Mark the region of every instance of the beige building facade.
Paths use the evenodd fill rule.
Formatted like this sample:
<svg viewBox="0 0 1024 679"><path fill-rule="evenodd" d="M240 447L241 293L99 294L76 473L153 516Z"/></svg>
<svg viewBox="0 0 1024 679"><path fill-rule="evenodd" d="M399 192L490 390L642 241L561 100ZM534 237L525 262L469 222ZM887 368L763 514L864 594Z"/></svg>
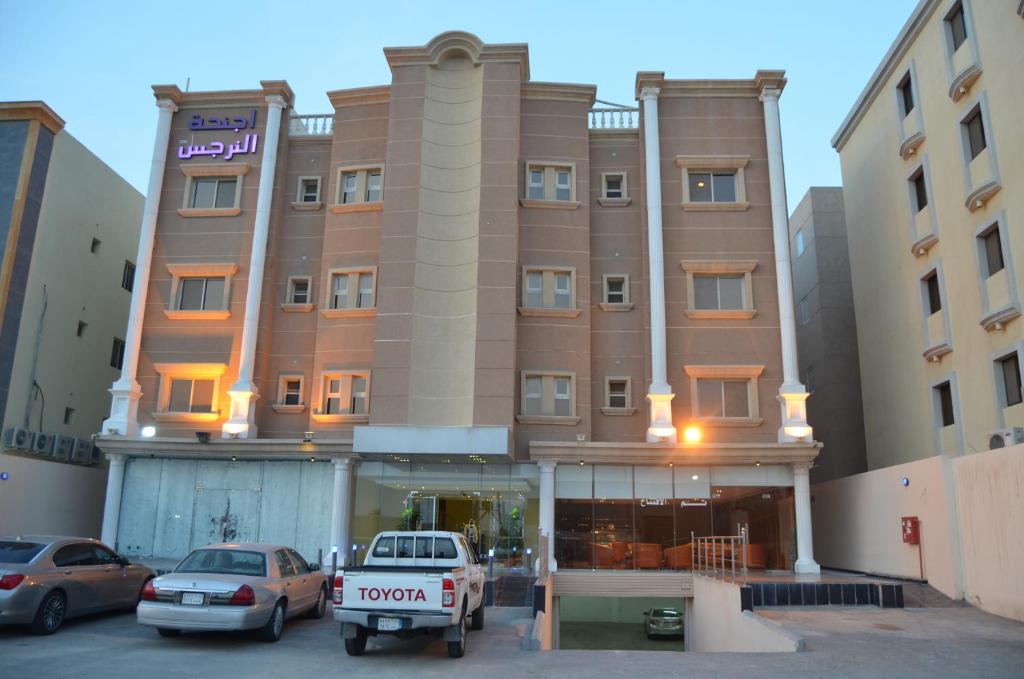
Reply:
<svg viewBox="0 0 1024 679"><path fill-rule="evenodd" d="M91 441L109 410L108 382L119 373L132 284L143 197L64 129L62 120L42 102L0 103L0 219L6 228L2 359L4 454L0 456L0 534L35 533L99 536L106 479L105 463Z"/></svg>
<svg viewBox="0 0 1024 679"><path fill-rule="evenodd" d="M393 77L387 86L330 91L331 113L298 116L287 82L263 81L259 90L184 93L174 86L153 87L160 109L125 358L100 442L111 461L103 535L125 553L177 557L195 546L226 539L283 540L324 561L360 558L376 531L397 527L460 530L504 571L533 572L542 553L546 569L679 571L688 569L694 536L748 534L753 567L814 571L807 472L817 454L797 373L778 100L786 81L782 71L760 71L750 80L673 80L656 71L636 74L637 107L601 104L594 86L532 81L526 44L487 44L467 33L450 31L421 46L384 49ZM663 586L678 593L678 577L668 573Z"/></svg>

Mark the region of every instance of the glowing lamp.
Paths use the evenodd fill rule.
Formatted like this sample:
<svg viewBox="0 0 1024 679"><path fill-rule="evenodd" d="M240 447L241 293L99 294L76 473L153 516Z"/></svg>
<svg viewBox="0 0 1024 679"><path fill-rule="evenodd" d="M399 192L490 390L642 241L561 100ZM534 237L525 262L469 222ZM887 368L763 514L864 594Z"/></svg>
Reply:
<svg viewBox="0 0 1024 679"><path fill-rule="evenodd" d="M141 436L146 438L150 438L156 435L156 426L148 425L141 428Z"/></svg>
<svg viewBox="0 0 1024 679"><path fill-rule="evenodd" d="M702 432L700 428L696 426L689 426L684 431L684 441L687 443L694 444L699 443L702 439Z"/></svg>
<svg viewBox="0 0 1024 679"><path fill-rule="evenodd" d="M788 425L784 427L784 433L797 439L802 439L810 436L813 430L810 426L804 425Z"/></svg>

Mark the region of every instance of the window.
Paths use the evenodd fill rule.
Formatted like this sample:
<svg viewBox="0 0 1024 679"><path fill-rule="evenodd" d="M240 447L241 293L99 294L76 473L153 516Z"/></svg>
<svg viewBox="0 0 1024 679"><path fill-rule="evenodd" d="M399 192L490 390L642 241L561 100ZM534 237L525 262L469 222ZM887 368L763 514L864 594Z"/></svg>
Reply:
<svg viewBox="0 0 1024 679"><path fill-rule="evenodd" d="M923 280L926 290L929 314L934 314L942 310L942 303L938 277L937 271L931 271Z"/></svg>
<svg viewBox="0 0 1024 679"><path fill-rule="evenodd" d="M915 205L915 212L919 212L928 206L928 197L923 167L912 176L911 180Z"/></svg>
<svg viewBox="0 0 1024 679"><path fill-rule="evenodd" d="M628 199L626 174L622 172L614 173L602 173L602 192L601 197L605 199L618 200Z"/></svg>
<svg viewBox="0 0 1024 679"><path fill-rule="evenodd" d="M133 288L135 272L135 265L131 262L126 260L124 264L121 287L130 292L132 292Z"/></svg>
<svg viewBox="0 0 1024 679"><path fill-rule="evenodd" d="M1018 353L1016 351L996 361L999 375L1001 376L1004 408L1019 404L1024 400L1022 388Z"/></svg>
<svg viewBox="0 0 1024 679"><path fill-rule="evenodd" d="M279 376L278 389L278 401L277 405L284 406L303 406L303 386L304 379L302 375L292 374L288 374Z"/></svg>
<svg viewBox="0 0 1024 679"><path fill-rule="evenodd" d="M958 3L947 16L946 23L952 42L954 53L967 40L967 32L963 6Z"/></svg>
<svg viewBox="0 0 1024 679"><path fill-rule="evenodd" d="M574 202L576 194L574 177L575 173L575 163L559 163L555 161L539 161L526 163L526 196L528 200L541 201Z"/></svg>
<svg viewBox="0 0 1024 679"><path fill-rule="evenodd" d="M325 309L325 315L329 317L341 315L358 315L357 310L370 310L375 308L375 268L352 268L350 269L331 269L330 274L330 282Z"/></svg>
<svg viewBox="0 0 1024 679"><path fill-rule="evenodd" d="M64 415L63 420L64 425L70 425L73 423L73 419L75 410L74 408L66 407L64 411Z"/></svg>
<svg viewBox="0 0 1024 679"><path fill-rule="evenodd" d="M53 554L52 559L55 566L61 568L98 565L95 551L90 543L75 543L60 548Z"/></svg>
<svg viewBox="0 0 1024 679"><path fill-rule="evenodd" d="M336 373L330 372L323 375L323 391L320 411L316 415L327 416L356 415L368 415L368 403L369 373Z"/></svg>
<svg viewBox="0 0 1024 679"><path fill-rule="evenodd" d="M985 131L980 106L962 122L966 136L971 159L976 158L987 146Z"/></svg>
<svg viewBox="0 0 1024 679"><path fill-rule="evenodd" d="M708 426L756 426L762 423L759 413L758 396L758 379L765 369L763 365L686 365L684 370L690 379L690 393L692 414Z"/></svg>
<svg viewBox="0 0 1024 679"><path fill-rule="evenodd" d="M693 278L695 309L702 310L737 310L744 309L743 295L744 291L744 275L695 275Z"/></svg>
<svg viewBox="0 0 1024 679"><path fill-rule="evenodd" d="M938 407L940 422L942 427L950 426L955 424L954 410L953 403L951 386L949 382L945 382L933 388Z"/></svg>
<svg viewBox="0 0 1024 679"><path fill-rule="evenodd" d="M611 305L630 305L629 284L629 279L628 275L614 274L604 275L604 303Z"/></svg>
<svg viewBox="0 0 1024 679"><path fill-rule="evenodd" d="M320 203L320 194L321 178L318 176L305 176L298 179L298 189L296 203Z"/></svg>
<svg viewBox="0 0 1024 679"><path fill-rule="evenodd" d="M292 549L287 549L285 550L292 560L298 573L301 574L309 573L310 571L309 565L303 557L299 553Z"/></svg>
<svg viewBox="0 0 1024 679"><path fill-rule="evenodd" d="M804 236L802 228L799 228L794 236L794 250L796 257L800 257L803 253L805 249Z"/></svg>
<svg viewBox="0 0 1024 679"><path fill-rule="evenodd" d="M342 208L338 211L347 211L364 209L379 209L383 196L383 181L384 167L377 165L372 166L348 167L339 168L337 204Z"/></svg>
<svg viewBox="0 0 1024 679"><path fill-rule="evenodd" d="M736 202L736 173L718 173L690 172L689 181L690 201L695 202Z"/></svg>
<svg viewBox="0 0 1024 679"><path fill-rule="evenodd" d="M84 337L87 327L87 323L82 321L78 321L77 326L76 334L78 338Z"/></svg>
<svg viewBox="0 0 1024 679"><path fill-rule="evenodd" d="M226 364L170 364L158 363L153 365L160 377L157 409L153 414L155 420L171 422L212 422L217 420L220 414L217 407L220 379L227 368Z"/></svg>
<svg viewBox="0 0 1024 679"><path fill-rule="evenodd" d="M806 296L800 300L797 305L797 312L800 325L804 325L810 322L810 307L808 298Z"/></svg>
<svg viewBox="0 0 1024 679"><path fill-rule="evenodd" d="M746 195L744 175L745 168L749 161L749 156L676 156L676 163L682 170L682 208L689 210L746 210L749 206Z"/></svg>
<svg viewBox="0 0 1024 679"><path fill-rule="evenodd" d="M915 104L914 100L912 79L909 73L908 73L898 87L902 112L904 116L908 115L914 108Z"/></svg>
<svg viewBox="0 0 1024 679"><path fill-rule="evenodd" d="M180 280L179 291L176 308L184 311L225 310L225 293L226 277L187 277Z"/></svg>
<svg viewBox="0 0 1024 679"><path fill-rule="evenodd" d="M544 309L555 310L556 314L560 311L566 315L575 316L579 314L575 302L575 269L569 268L564 269L523 267L523 288L522 292L523 302L519 312L530 316L530 310Z"/></svg>
<svg viewBox="0 0 1024 679"><path fill-rule="evenodd" d="M237 177L203 177L195 179L191 182L191 194L188 207L195 208L232 208L236 206L236 199Z"/></svg>
<svg viewBox="0 0 1024 679"><path fill-rule="evenodd" d="M125 347L125 341L115 337L112 344L110 363L110 366L117 369L121 369L123 366Z"/></svg>
<svg viewBox="0 0 1024 679"><path fill-rule="evenodd" d="M607 415L622 414L631 414L635 412L632 406L631 387L631 378L627 377L607 377L605 380L605 393L603 413Z"/></svg>
<svg viewBox="0 0 1024 679"><path fill-rule="evenodd" d="M100 240L96 238L92 238L91 244L90 246L90 250L92 254L99 254L101 244Z"/></svg>
<svg viewBox="0 0 1024 679"><path fill-rule="evenodd" d="M295 305L307 305L311 304L311 278L307 276L292 276L288 280L286 304Z"/></svg>
<svg viewBox="0 0 1024 679"><path fill-rule="evenodd" d="M1005 265L1002 250L1002 244L998 224L992 226L988 231L979 236L981 242L983 253L983 258L986 268L986 276L990 277L1004 269Z"/></svg>
<svg viewBox="0 0 1024 679"><path fill-rule="evenodd" d="M521 390L522 396L520 422L522 417L557 418L566 418L563 423L574 424L579 421L575 416L575 373L563 372L537 373L525 371L522 374Z"/></svg>
<svg viewBox="0 0 1024 679"><path fill-rule="evenodd" d="M275 561L277 565L279 573L281 577L291 577L297 575L295 567L288 555L283 549L275 551Z"/></svg>

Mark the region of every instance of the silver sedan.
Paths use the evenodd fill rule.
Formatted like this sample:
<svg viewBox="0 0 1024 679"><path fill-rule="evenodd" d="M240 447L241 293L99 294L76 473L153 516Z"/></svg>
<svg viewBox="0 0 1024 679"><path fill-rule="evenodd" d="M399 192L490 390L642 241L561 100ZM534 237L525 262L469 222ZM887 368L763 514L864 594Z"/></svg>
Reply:
<svg viewBox="0 0 1024 679"><path fill-rule="evenodd" d="M327 580L317 564L309 564L294 550L284 546L259 544L217 544L194 550L179 563L172 572L155 579L144 589L136 617L140 624L156 627L161 636L176 636L183 631L218 631L257 630L263 640L273 642L280 638L285 619L305 613L310 618L320 618L324 615L328 594Z"/></svg>
<svg viewBox="0 0 1024 679"><path fill-rule="evenodd" d="M131 563L97 540L86 538L28 535L13 537L0 537L0 624L27 624L35 634L50 634L55 633L67 618L107 610L133 608L139 600L144 584L155 576L154 571L140 564Z"/></svg>

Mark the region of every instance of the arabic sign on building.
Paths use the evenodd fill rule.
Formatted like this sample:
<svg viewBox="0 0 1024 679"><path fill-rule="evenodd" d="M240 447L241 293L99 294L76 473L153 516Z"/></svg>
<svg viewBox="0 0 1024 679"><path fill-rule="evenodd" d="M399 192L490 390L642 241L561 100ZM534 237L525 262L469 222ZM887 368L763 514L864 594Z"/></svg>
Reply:
<svg viewBox="0 0 1024 679"><path fill-rule="evenodd" d="M257 153L258 135L255 131L257 110L253 108L248 118L237 116L209 117L205 118L197 113L193 115L188 126L192 131L233 130L236 134L245 129L252 129L253 133L246 133L244 139L240 138L229 144L220 140L216 140L202 144L191 143L179 145L177 154L179 159L187 159L197 156L208 156L214 158L222 156L225 161L230 160L234 155Z"/></svg>

